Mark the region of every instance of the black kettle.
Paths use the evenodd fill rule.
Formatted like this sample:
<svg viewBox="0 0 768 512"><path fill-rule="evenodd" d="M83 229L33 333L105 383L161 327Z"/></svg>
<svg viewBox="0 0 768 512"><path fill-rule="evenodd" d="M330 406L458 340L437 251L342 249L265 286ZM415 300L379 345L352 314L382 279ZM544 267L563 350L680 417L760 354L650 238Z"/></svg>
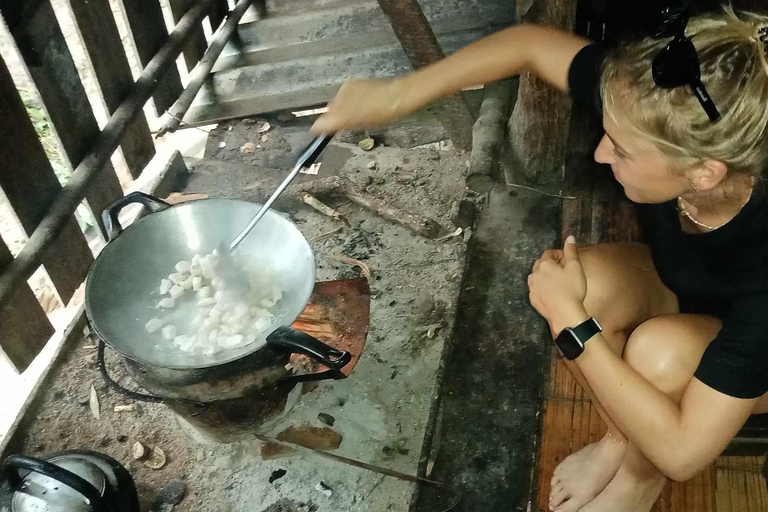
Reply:
<svg viewBox="0 0 768 512"><path fill-rule="evenodd" d="M12 512L140 512L138 498L134 482L128 470L115 460L103 454L87 450L71 450L51 455L43 459L14 455L10 456L2 463L7 482L0 490L0 510L5 506Z"/></svg>

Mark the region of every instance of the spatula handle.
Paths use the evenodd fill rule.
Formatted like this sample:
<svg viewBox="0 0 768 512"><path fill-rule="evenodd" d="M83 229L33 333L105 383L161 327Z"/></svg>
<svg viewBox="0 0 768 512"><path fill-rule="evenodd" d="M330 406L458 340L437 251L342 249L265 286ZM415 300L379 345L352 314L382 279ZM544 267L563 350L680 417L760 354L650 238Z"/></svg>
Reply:
<svg viewBox="0 0 768 512"><path fill-rule="evenodd" d="M237 245L245 239L255 226L266 213L274 202L281 194L299 173L303 169L313 164L334 136L326 134L322 134L313 140L307 148L302 153L299 157L293 169L268 199L258 212L246 227L232 242L229 247L230 252L234 250Z"/></svg>

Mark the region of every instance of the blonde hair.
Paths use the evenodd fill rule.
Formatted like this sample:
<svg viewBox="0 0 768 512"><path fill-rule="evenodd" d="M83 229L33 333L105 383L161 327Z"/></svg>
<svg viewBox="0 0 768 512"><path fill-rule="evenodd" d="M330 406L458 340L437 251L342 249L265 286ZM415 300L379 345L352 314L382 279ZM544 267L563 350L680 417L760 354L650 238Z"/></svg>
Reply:
<svg viewBox="0 0 768 512"><path fill-rule="evenodd" d="M605 61L601 78L601 95L606 114L619 124L629 128L648 140L671 160L673 169L680 170L691 168L706 159L718 160L726 165L730 174L758 176L768 167L768 58L765 44L761 37L760 29L768 26L768 17L750 12L735 13L731 8L725 8L724 12L691 18L685 31L698 51L701 67L701 80L723 117L719 121L712 123L688 86L671 89L663 89L655 85L652 75L652 59L669 42L669 38L658 40L649 38L610 52Z"/></svg>

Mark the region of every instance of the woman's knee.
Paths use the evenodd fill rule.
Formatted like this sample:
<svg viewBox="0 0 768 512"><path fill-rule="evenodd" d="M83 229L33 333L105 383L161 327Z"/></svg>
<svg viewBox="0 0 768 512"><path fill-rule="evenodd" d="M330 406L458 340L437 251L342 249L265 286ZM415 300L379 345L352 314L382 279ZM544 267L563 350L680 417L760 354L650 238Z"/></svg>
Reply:
<svg viewBox="0 0 768 512"><path fill-rule="evenodd" d="M624 360L657 388L674 398L679 399L697 368L705 349L720 329L721 322L717 319L700 315L689 315L677 314L656 317L646 321L636 328L629 337L623 355Z"/></svg>

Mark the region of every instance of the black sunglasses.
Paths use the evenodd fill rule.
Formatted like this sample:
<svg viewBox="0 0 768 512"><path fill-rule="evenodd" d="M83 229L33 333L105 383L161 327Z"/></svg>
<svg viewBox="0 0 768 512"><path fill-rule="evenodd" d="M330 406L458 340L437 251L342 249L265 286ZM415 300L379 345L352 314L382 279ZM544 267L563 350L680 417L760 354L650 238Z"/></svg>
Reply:
<svg viewBox="0 0 768 512"><path fill-rule="evenodd" d="M671 3L659 10L655 27L650 34L656 39L670 37L674 37L654 58L652 64L652 75L655 83L659 88L670 89L682 86L689 86L712 122L719 120L721 116L714 103L700 79L700 63L698 54L690 38L685 35L685 29L689 20L691 11L689 2L684 0Z"/></svg>

